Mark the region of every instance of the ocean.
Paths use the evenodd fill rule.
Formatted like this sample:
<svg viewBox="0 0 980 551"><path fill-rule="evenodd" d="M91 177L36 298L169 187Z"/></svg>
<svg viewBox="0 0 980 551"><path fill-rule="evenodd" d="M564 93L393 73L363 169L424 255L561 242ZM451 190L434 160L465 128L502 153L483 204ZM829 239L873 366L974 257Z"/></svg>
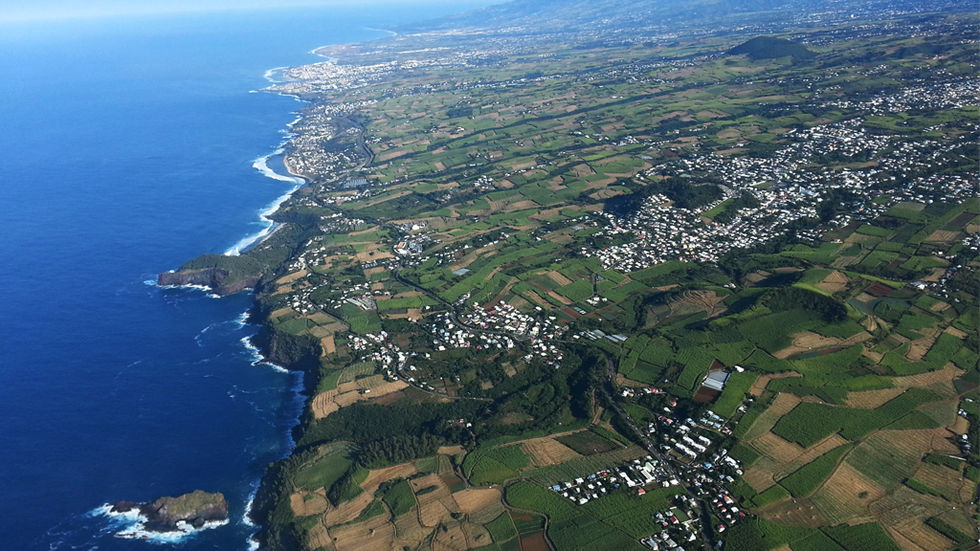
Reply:
<svg viewBox="0 0 980 551"><path fill-rule="evenodd" d="M163 289L152 285L155 275L202 253L236 250L268 227L260 216L296 184L275 171L275 153L300 104L291 98L254 92L268 85L269 69L316 61L309 51L324 44L367 40L385 35L376 27L435 17L479 2L404 7L289 9L0 24L0 130L2 230L0 245L0 545L11 550L130 550L177 546L182 549L248 549L255 529L245 514L265 465L283 456L292 444L289 434L302 407L301 376L260 362L247 340L257 330L245 317L253 298L247 294L217 299L196 289ZM230 504L230 523L180 538L124 539L119 533L136 529L132 520L104 515L104 505L120 500L146 501L198 489L224 492Z"/></svg>

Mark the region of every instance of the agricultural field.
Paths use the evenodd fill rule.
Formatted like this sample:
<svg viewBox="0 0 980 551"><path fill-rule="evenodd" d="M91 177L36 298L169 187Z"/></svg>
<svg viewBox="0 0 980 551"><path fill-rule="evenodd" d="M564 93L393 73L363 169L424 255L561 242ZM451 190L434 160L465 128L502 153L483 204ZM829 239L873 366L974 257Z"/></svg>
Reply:
<svg viewBox="0 0 980 551"><path fill-rule="evenodd" d="M800 528L798 540L782 535L759 549L778 548L782 541L794 549L895 549L913 544L928 549L950 548L964 540L965 519L977 513L970 502L978 486L962 474L968 461L960 447L966 426L956 414L962 391L976 388L977 362L975 346L966 342L960 328L965 311L950 307L950 296L940 298L925 285L916 288L880 277L883 270L851 265L846 272L833 269L847 249L797 246L767 258L769 266L744 278L745 290L732 292L713 316L691 318L686 310L653 309L660 319L654 330L623 345L618 368L624 380L668 388L673 396L697 398L697 386L712 369L740 366L744 371L731 373L724 389L707 406L733 423L737 443L731 454L747 465L736 492L744 504L771 523L737 531L730 540L735 548L749 549L764 531L785 525ZM884 238L875 247L891 249L887 265L907 269L922 265L925 272L939 263L910 264L920 246L915 240L897 241L897 233L878 226L862 226L834 237L846 242L854 235ZM930 207L912 202L889 214L921 213L921 221L959 216L963 208ZM642 397L627 407L635 419L653 419L664 400ZM839 313L832 321L825 317L832 307L827 298L838 304ZM953 517L962 529L952 528L942 515ZM975 303L975 296L961 293L957 298ZM930 246L930 251L942 258L942 248ZM802 266L795 261L802 256L808 262ZM898 502L906 514L897 515ZM823 248L819 256L808 254Z"/></svg>
<svg viewBox="0 0 980 551"><path fill-rule="evenodd" d="M805 19L739 14L730 32L695 34L680 17L676 37L619 43L588 25L590 40L572 47L543 32L515 47L513 31L486 36L500 45L493 55L460 50L453 33L404 33L369 48L336 45L320 52L338 61L308 67L274 89L309 101L289 154L289 165L311 182L277 213L282 228L234 267L284 256L278 268L257 278L262 343L276 362L306 370L309 402L297 432L297 452L271 469L258 507L271 521L264 540L306 549L479 549L509 551L649 548L641 540L655 536L737 550L952 549L974 539L977 481L978 321L980 203L976 196L976 117L973 16L957 12L874 17L850 0L854 17L800 25ZM580 501L561 496L562 484L626 465L650 475ZM755 57L747 31L799 38L782 57Z"/></svg>

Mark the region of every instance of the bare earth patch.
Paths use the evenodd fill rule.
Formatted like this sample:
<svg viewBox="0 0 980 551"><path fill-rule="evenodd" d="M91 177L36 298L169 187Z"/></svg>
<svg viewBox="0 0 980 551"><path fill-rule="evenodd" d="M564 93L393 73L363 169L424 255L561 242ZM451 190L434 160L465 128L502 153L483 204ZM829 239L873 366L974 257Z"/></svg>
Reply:
<svg viewBox="0 0 980 551"><path fill-rule="evenodd" d="M305 269L297 272L292 273L282 277L275 281L276 285L286 285L294 282L302 278L307 276L309 272Z"/></svg>
<svg viewBox="0 0 980 551"><path fill-rule="evenodd" d="M422 526L432 527L436 526L441 522L451 521L451 510L445 506L448 501L455 510L455 502L452 498L448 488L440 476L435 473L409 481L416 495L419 506L419 519Z"/></svg>
<svg viewBox="0 0 980 551"><path fill-rule="evenodd" d="M458 523L453 525L443 527L444 529L435 530L432 540L431 547L432 551L458 551L468 549L466 535Z"/></svg>
<svg viewBox="0 0 980 551"><path fill-rule="evenodd" d="M923 549L894 529L894 528L886 526L885 529L902 551L923 551Z"/></svg>
<svg viewBox="0 0 980 551"><path fill-rule="evenodd" d="M488 530L479 524L472 522L465 522L460 524L465 536L468 549L474 549L488 545L492 542L492 538Z"/></svg>
<svg viewBox="0 0 980 551"><path fill-rule="evenodd" d="M773 354L774 357L781 359L787 359L799 354L831 347L849 347L869 339L872 336L868 333L862 332L847 339L842 339L830 337L826 337L810 331L804 331L793 335L794 340L792 345Z"/></svg>
<svg viewBox="0 0 980 551"><path fill-rule="evenodd" d="M806 331L792 335L794 339L792 345L774 353L773 356L779 359L786 359L801 353L810 351L816 348L823 348L836 345L841 341L839 339L824 337L815 333Z"/></svg>
<svg viewBox="0 0 980 551"><path fill-rule="evenodd" d="M520 444L524 452L531 456L533 463L539 467L559 464L582 456L567 446L550 437L543 437L529 440Z"/></svg>
<svg viewBox="0 0 980 551"><path fill-rule="evenodd" d="M844 290L850 281L846 275L839 271L835 270L820 282L815 285L820 289L831 293L835 293Z"/></svg>
<svg viewBox="0 0 980 551"><path fill-rule="evenodd" d="M955 547L955 543L948 539L929 527L920 519L912 519L898 526L893 527L892 529L915 544L920 549L927 551L941 551L951 549Z"/></svg>
<svg viewBox="0 0 980 551"><path fill-rule="evenodd" d="M683 293L679 298L671 301L668 305L672 314L681 314L702 311L707 312L707 317L711 317L719 314L727 308L721 304L726 297L720 296L713 291L705 291L691 291Z"/></svg>
<svg viewBox="0 0 980 551"><path fill-rule="evenodd" d="M945 329L945 332L957 338L964 339L969 335L965 332L960 330L954 327L950 326ZM947 308L950 306L946 303Z"/></svg>
<svg viewBox="0 0 980 551"><path fill-rule="evenodd" d="M820 442L803 450L803 452L789 461L774 473L776 478L780 479L788 475L826 453L848 443L849 442L838 434L834 434L829 436Z"/></svg>
<svg viewBox="0 0 980 551"><path fill-rule="evenodd" d="M298 517L304 517L321 514L327 510L328 503L322 489L317 492L296 492L290 495L290 504L293 514Z"/></svg>
<svg viewBox="0 0 980 551"><path fill-rule="evenodd" d="M368 476L361 485L368 493L373 493L379 486L385 482L399 478L407 478L415 475L418 471L414 463L405 463L380 469L371 470Z"/></svg>
<svg viewBox="0 0 980 551"><path fill-rule="evenodd" d="M486 509L500 503L501 497L501 492L497 489L466 489L452 494L453 499L456 501L459 511L468 514L472 514Z"/></svg>
<svg viewBox="0 0 980 551"><path fill-rule="evenodd" d="M329 527L347 523L357 519L360 514L374 499L372 494L368 492L362 492L358 496L335 507L329 508L323 517L323 524Z"/></svg>
<svg viewBox="0 0 980 551"><path fill-rule="evenodd" d="M790 499L775 504L765 509L762 515L767 519L790 525L814 528L827 524L825 520L818 509L808 499Z"/></svg>
<svg viewBox="0 0 980 551"><path fill-rule="evenodd" d="M934 242L949 243L957 239L960 234L958 231L937 230L923 241Z"/></svg>
<svg viewBox="0 0 980 551"><path fill-rule="evenodd" d="M447 455L451 456L458 455L463 455L467 452L461 445L457 445L455 446L442 446L438 448L437 453L440 455Z"/></svg>
<svg viewBox="0 0 980 551"><path fill-rule="evenodd" d="M754 396L760 396L771 380L794 377L802 377L803 375L797 372L785 372L769 375L763 375L757 378L753 385L749 388L749 393Z"/></svg>
<svg viewBox="0 0 980 551"><path fill-rule="evenodd" d="M846 400L846 405L853 408L866 409L874 409L903 393L906 390L902 388L889 388L884 389L861 391L853 391L848 393Z"/></svg>
<svg viewBox="0 0 980 551"><path fill-rule="evenodd" d="M937 497L920 494L904 486L900 486L894 493L872 504L871 509L877 520L892 534L900 534L908 548L924 549L928 551L954 548L952 543L940 534L925 525L924 519L941 514L951 507L949 503Z"/></svg>
<svg viewBox="0 0 980 551"><path fill-rule="evenodd" d="M956 421L948 429L957 435L966 434L969 429L969 422L964 417L957 416Z"/></svg>
<svg viewBox="0 0 980 551"><path fill-rule="evenodd" d="M801 402L800 398L792 394L784 393L779 393L774 399L770 407L761 414L752 425L744 436L744 439L750 440L770 431L779 419L797 406Z"/></svg>
<svg viewBox="0 0 980 551"><path fill-rule="evenodd" d="M943 276L946 272L946 268L941 267L937 267L931 269L930 273L920 278L923 282L936 282L940 281Z"/></svg>
<svg viewBox="0 0 980 551"><path fill-rule="evenodd" d="M413 511L412 513L399 516L394 522L395 529L398 539L398 545L407 546L411 549L418 548L419 545L432 531L420 525L418 518L417 511Z"/></svg>
<svg viewBox="0 0 980 551"><path fill-rule="evenodd" d="M910 361L917 362L922 360L922 359L935 342L936 338L935 336L931 336L911 341L909 349L904 356Z"/></svg>
<svg viewBox="0 0 980 551"><path fill-rule="evenodd" d="M376 550L384 550L393 549L396 537L394 525L388 522L386 515L380 515L363 522L348 526L340 527L330 530L337 551L355 551L367 549Z"/></svg>
<svg viewBox="0 0 980 551"><path fill-rule="evenodd" d="M779 467L778 463L774 460L766 456L762 456L754 464L746 469L743 475L743 479L757 492L761 492L775 485L773 474Z"/></svg>
<svg viewBox="0 0 980 551"><path fill-rule="evenodd" d="M405 381L385 381L382 375L378 375L349 383L341 384L335 389L324 392L316 396L312 402L312 407L315 418L320 419L324 418L344 407L348 406L360 401L380 398L388 394L399 391L409 386Z"/></svg>
<svg viewBox="0 0 980 551"><path fill-rule="evenodd" d="M321 548L327 551L335 551L336 548L333 544L332 539L326 529L322 524L318 524L310 530L308 540L309 549L319 549Z"/></svg>
<svg viewBox="0 0 980 551"><path fill-rule="evenodd" d="M867 518L868 505L887 494L886 490L870 480L846 462L840 465L824 484L810 499L831 524L861 518Z"/></svg>
<svg viewBox="0 0 980 551"><path fill-rule="evenodd" d="M335 341L333 335L328 335L330 336L323 337L320 342L321 344L322 356L330 355L336 353L336 348Z"/></svg>
<svg viewBox="0 0 980 551"><path fill-rule="evenodd" d="M963 371L951 365L949 365L943 369L920 374L902 377L896 377L892 379L894 386L904 389L914 387L926 387L934 384L952 381L961 375Z"/></svg>
<svg viewBox="0 0 980 551"><path fill-rule="evenodd" d="M554 291L548 291L547 295L554 299L567 306L573 304L573 301L561 295Z"/></svg>
<svg viewBox="0 0 980 551"><path fill-rule="evenodd" d="M766 433L754 439L750 443L754 448L781 463L785 463L789 462L803 454L804 449L797 444L788 441L770 432Z"/></svg>

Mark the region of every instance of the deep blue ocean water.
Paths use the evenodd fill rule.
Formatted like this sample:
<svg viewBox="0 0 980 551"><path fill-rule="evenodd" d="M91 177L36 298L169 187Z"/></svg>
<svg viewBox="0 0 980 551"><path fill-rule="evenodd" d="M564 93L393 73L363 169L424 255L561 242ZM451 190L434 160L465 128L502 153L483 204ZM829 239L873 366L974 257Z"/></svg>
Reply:
<svg viewBox="0 0 980 551"><path fill-rule="evenodd" d="M370 27L400 23L450 12L463 6L458 3L412 7L305 9L0 25L0 215L0 548L16 550L125 550L159 548L159 544L114 537L121 527L95 511L103 504L125 499L142 501L199 489L224 492L230 501L231 523L173 543L181 549L246 549L253 529L243 516L265 464L282 456L291 444L288 434L298 415L297 376L260 364L241 341L256 331L242 320L252 301L247 293L218 300L191 289L160 289L144 282L203 252L223 252L263 228L257 214L292 186L255 171L252 161L276 149L299 104L290 98L251 92L267 85L262 75L270 68L316 61L308 52L318 45L364 40L383 35Z"/></svg>

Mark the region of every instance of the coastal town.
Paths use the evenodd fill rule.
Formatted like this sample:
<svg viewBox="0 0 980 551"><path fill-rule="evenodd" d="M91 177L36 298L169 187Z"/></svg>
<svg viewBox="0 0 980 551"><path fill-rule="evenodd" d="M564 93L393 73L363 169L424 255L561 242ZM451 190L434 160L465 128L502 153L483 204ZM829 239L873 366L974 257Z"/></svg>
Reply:
<svg viewBox="0 0 980 551"><path fill-rule="evenodd" d="M271 467L256 502L267 523L259 538L271 549L584 549L877 550L961 548L976 539L977 409L976 279L980 238L976 144L980 130L973 38L976 22L958 2L942 2L926 15L912 2L827 4L820 14L789 5L780 13L737 13L727 22L644 2L632 15L605 1L552 21L530 7L398 34L370 44L323 47L325 61L282 71L270 91L307 101L286 148L285 166L307 182L273 217L280 229L242 256L200 261L170 277L210 284L254 278L264 325L258 339L274 360L306 371L309 406L296 435L297 453Z"/></svg>

